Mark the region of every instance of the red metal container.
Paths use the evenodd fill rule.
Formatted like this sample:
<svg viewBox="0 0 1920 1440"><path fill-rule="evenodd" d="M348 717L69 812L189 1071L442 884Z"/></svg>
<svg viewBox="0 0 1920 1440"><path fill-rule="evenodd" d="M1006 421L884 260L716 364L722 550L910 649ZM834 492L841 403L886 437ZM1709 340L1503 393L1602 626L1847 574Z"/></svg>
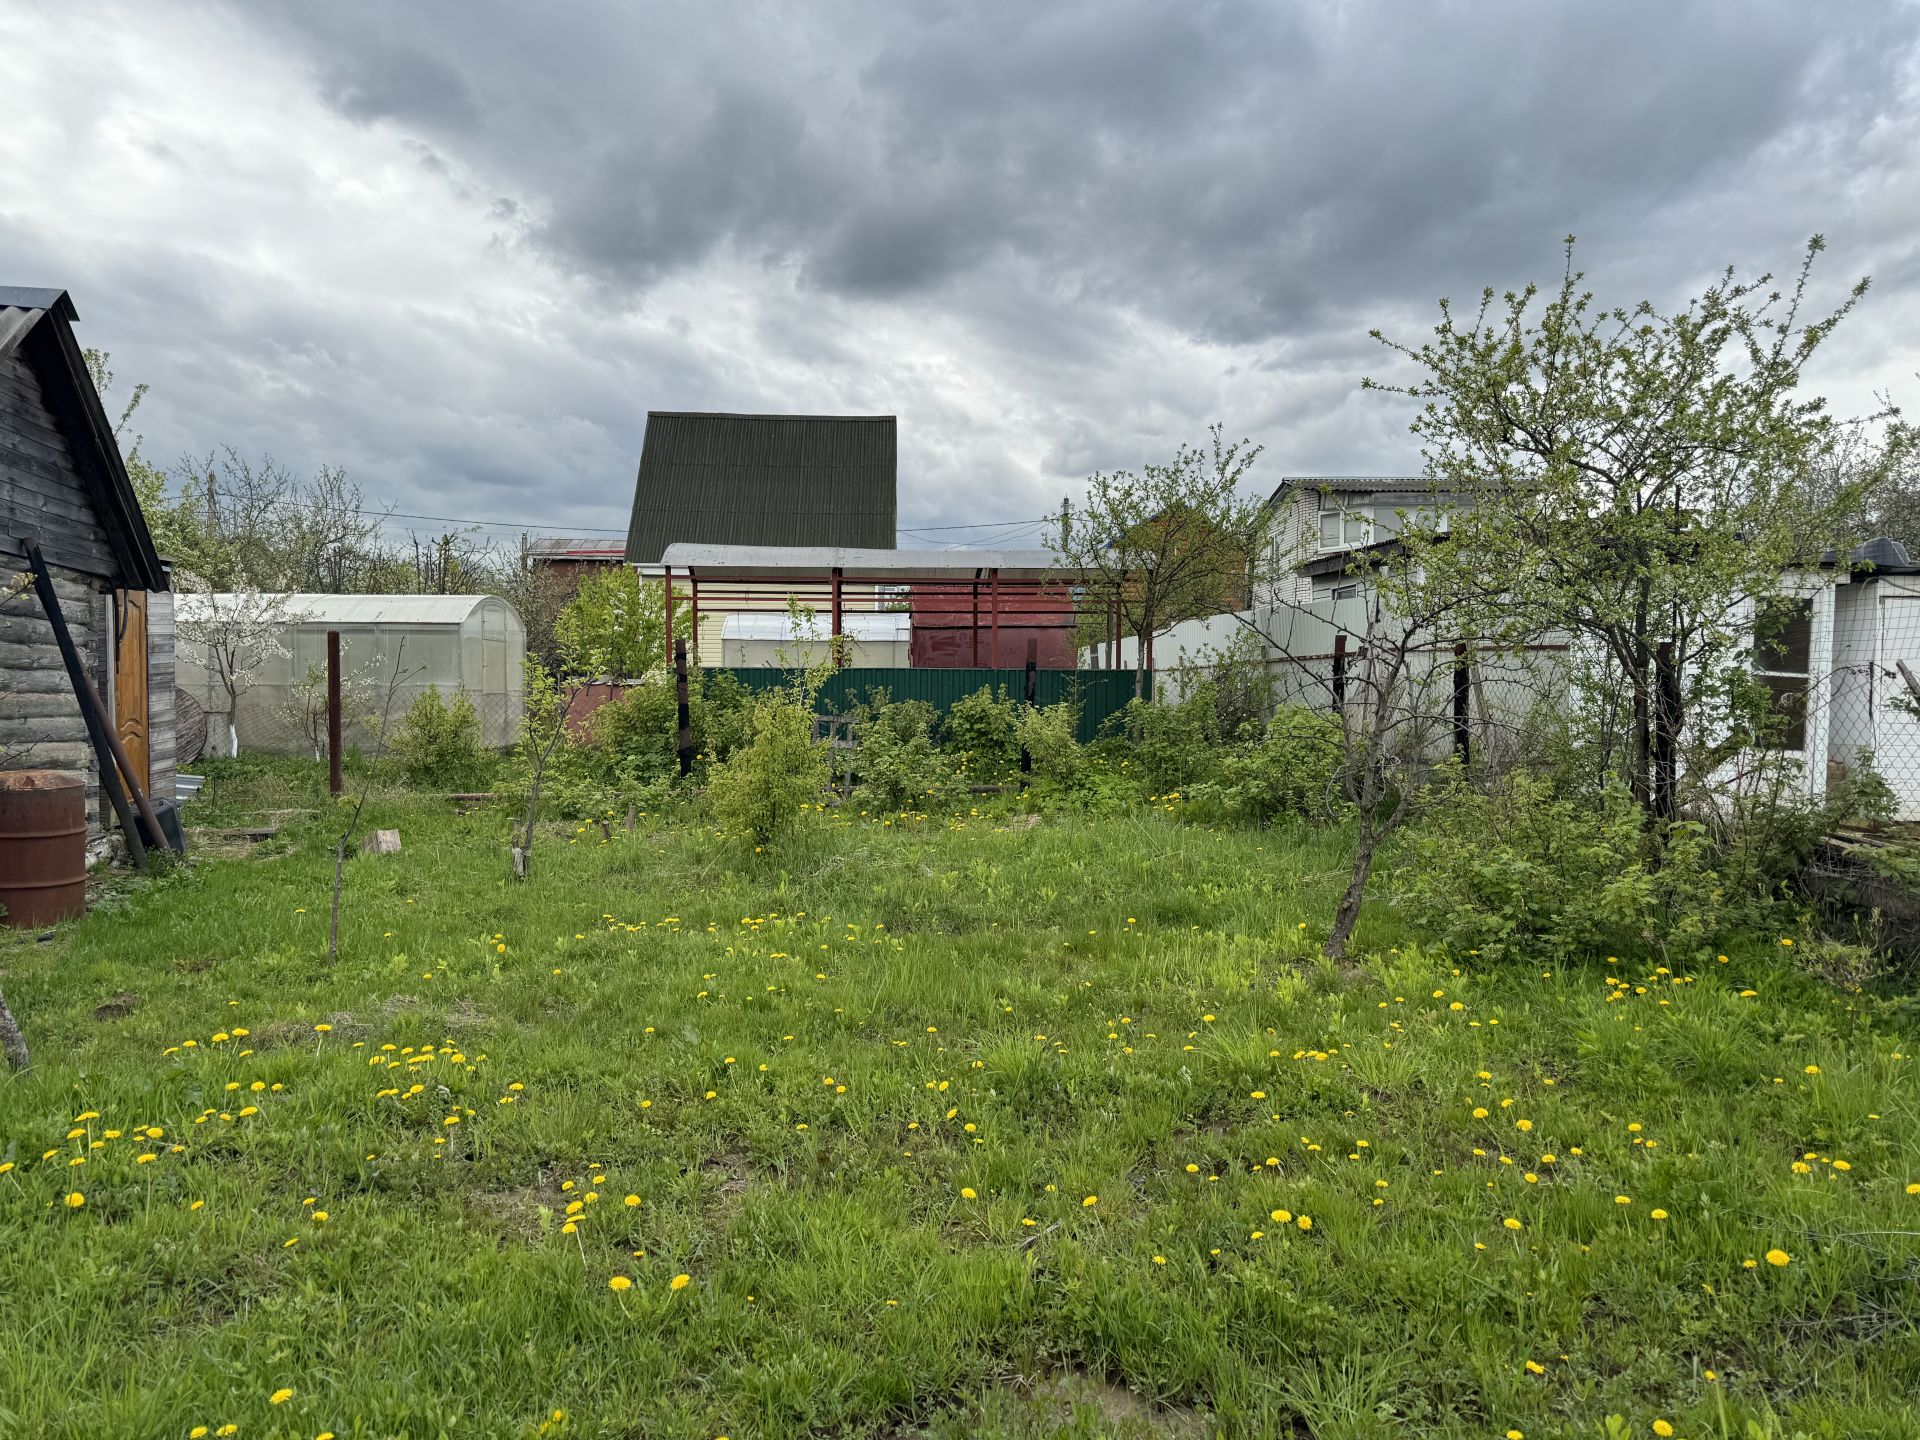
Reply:
<svg viewBox="0 0 1920 1440"><path fill-rule="evenodd" d="M36 927L77 916L86 908L86 787L83 777L62 770L0 771L0 905L5 907L4 923L16 928Z"/></svg>

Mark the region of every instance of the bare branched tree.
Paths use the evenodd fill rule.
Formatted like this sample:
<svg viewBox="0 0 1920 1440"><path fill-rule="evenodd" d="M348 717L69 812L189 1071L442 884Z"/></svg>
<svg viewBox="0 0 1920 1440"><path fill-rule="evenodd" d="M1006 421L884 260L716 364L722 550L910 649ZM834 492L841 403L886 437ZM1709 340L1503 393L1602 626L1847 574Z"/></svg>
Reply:
<svg viewBox="0 0 1920 1440"><path fill-rule="evenodd" d="M1328 959L1344 959L1379 851L1415 814L1429 773L1451 754L1467 758L1475 744L1486 746L1495 717L1474 700L1474 666L1507 648L1460 628L1472 624L1474 597L1410 554L1373 562L1355 562L1364 594L1346 602L1277 601L1271 608L1242 612L1242 624L1259 635L1280 670L1282 697L1335 717L1329 811L1351 817L1355 836L1348 877L1323 949Z"/></svg>
<svg viewBox="0 0 1920 1440"><path fill-rule="evenodd" d="M1182 444L1171 463L1144 465L1139 475L1125 470L1091 475L1083 503L1064 500L1048 543L1062 568L1085 586L1081 611L1114 616L1124 635L1138 636L1135 670L1135 695L1143 695L1155 637L1181 622L1235 610L1242 604L1264 511L1259 499L1240 493L1239 484L1262 451L1246 440L1226 444L1221 426L1214 426L1209 451Z"/></svg>
<svg viewBox="0 0 1920 1440"><path fill-rule="evenodd" d="M177 621L180 640L198 646L204 655L203 665L226 695L227 754L238 755L237 698L267 664L288 654L282 633L306 617L290 605L289 596L256 589L240 575L240 589L200 592L191 604L182 608Z"/></svg>
<svg viewBox="0 0 1920 1440"><path fill-rule="evenodd" d="M337 960L338 940L342 904L345 861L348 847L357 831L371 785L371 773L362 778L358 794L346 825L337 838L334 848L334 869L329 930L328 959L330 967ZM377 761L390 727L393 707L400 688L415 673L402 670L406 642L403 637L395 647L392 667L384 691L372 760Z"/></svg>

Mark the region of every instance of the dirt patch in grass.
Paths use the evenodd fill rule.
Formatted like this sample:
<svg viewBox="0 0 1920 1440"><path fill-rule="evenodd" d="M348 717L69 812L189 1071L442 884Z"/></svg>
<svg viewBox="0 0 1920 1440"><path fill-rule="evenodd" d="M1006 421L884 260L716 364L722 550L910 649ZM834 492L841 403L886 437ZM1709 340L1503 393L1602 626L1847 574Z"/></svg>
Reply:
<svg viewBox="0 0 1920 1440"><path fill-rule="evenodd" d="M531 1244L537 1241L543 1232L539 1210L543 1206L550 1211L562 1209L564 1205L556 1205L550 1187L537 1184L501 1190L485 1190L468 1193L464 1199L465 1209L476 1228L495 1236L500 1240Z"/></svg>
<svg viewBox="0 0 1920 1440"><path fill-rule="evenodd" d="M139 997L129 992L120 992L95 1008L92 1015L96 1021L103 1022L125 1018L134 1012L139 1002Z"/></svg>
<svg viewBox="0 0 1920 1440"><path fill-rule="evenodd" d="M1122 1385L1084 1371L1070 1370L1015 1383L1015 1392L1031 1402L1058 1406L1062 1425L1073 1425L1085 1418L1096 1418L1104 1434L1145 1440L1205 1440L1210 1432L1204 1413L1187 1406L1167 1406L1147 1400Z"/></svg>
<svg viewBox="0 0 1920 1440"><path fill-rule="evenodd" d="M752 1183L753 1169L750 1158L742 1152L729 1150L707 1158L699 1167L701 1173L717 1181L711 1202L711 1209L722 1219L738 1208L740 1200Z"/></svg>

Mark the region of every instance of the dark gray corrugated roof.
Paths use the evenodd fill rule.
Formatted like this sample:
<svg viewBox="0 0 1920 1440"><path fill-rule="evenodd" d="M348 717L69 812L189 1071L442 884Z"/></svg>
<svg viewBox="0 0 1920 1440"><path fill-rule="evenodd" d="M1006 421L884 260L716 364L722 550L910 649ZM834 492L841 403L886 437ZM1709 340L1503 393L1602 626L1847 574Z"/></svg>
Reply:
<svg viewBox="0 0 1920 1440"><path fill-rule="evenodd" d="M894 416L802 416L672 412L649 412L626 548L628 562L652 564L673 543L892 548L896 542L897 426Z"/></svg>
<svg viewBox="0 0 1920 1440"><path fill-rule="evenodd" d="M1395 493L1423 493L1434 488L1435 481L1420 476L1337 475L1333 476L1284 476L1269 497L1267 504L1271 506L1285 493L1302 490L1317 492L1352 493L1386 492Z"/></svg>
<svg viewBox="0 0 1920 1440"><path fill-rule="evenodd" d="M28 310L60 310L67 323L76 323L79 317L66 291L56 288L0 286L0 307L10 307Z"/></svg>

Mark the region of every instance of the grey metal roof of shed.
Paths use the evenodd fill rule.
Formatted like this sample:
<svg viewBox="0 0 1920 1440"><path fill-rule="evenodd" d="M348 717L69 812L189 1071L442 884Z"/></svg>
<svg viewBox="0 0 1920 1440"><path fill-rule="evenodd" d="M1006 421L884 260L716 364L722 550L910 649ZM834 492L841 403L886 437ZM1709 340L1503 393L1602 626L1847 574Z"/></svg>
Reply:
<svg viewBox="0 0 1920 1440"><path fill-rule="evenodd" d="M890 546L895 542L897 511L897 422L894 416L801 416L649 411L625 553L631 563L654 563L674 543Z"/></svg>
<svg viewBox="0 0 1920 1440"><path fill-rule="evenodd" d="M803 546L670 544L662 556L663 565L696 572L702 578L754 578L829 579L834 569L862 580L968 579L997 569L1003 579L1044 579L1068 575L1046 549L996 549L916 550Z"/></svg>

